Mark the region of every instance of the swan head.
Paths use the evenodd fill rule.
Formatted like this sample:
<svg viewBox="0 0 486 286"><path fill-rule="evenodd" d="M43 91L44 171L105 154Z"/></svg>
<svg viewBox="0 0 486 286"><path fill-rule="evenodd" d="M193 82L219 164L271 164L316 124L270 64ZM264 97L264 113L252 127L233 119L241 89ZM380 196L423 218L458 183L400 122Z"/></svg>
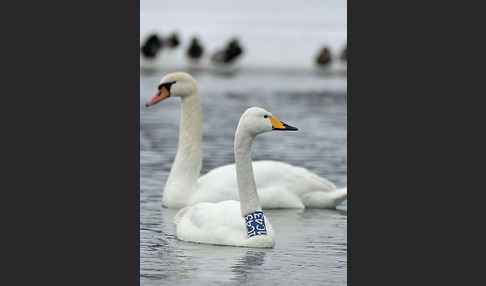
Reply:
<svg viewBox="0 0 486 286"><path fill-rule="evenodd" d="M174 72L166 75L162 78L158 87L158 90L154 97L145 105L148 107L157 103L169 97L179 97L183 98L190 95L194 94L197 90L197 86L196 82L190 74L182 72Z"/></svg>
<svg viewBox="0 0 486 286"><path fill-rule="evenodd" d="M251 107L246 110L241 117L237 128L237 132L242 131L253 136L266 132L273 131L297 131L298 129L285 123L281 121L268 111L262 108L258 107Z"/></svg>

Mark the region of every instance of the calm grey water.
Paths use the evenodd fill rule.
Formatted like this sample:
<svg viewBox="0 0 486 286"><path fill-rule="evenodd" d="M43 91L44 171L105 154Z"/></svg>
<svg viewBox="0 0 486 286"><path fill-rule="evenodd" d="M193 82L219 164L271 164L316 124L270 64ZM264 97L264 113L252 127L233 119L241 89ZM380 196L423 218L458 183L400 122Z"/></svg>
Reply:
<svg viewBox="0 0 486 286"><path fill-rule="evenodd" d="M176 152L180 109L180 99L170 98L150 109L144 108L144 103L154 95L159 81L166 71L141 74L141 94L140 109L141 119L140 138L141 144L140 247L141 285L252 285L256 283L263 285L347 285L347 207L345 202L335 210L308 209L304 210L268 210L264 213L269 217L275 230L277 243L274 249L257 249L215 246L179 241L175 236L175 227L172 220L177 210L171 210L161 207L162 191ZM281 120L299 128L299 132L271 132L256 137L253 146L253 160L279 160L307 168L341 186L347 185L347 140L345 96L347 92L346 77L340 76L323 77L313 73L269 72L249 72L244 70L232 76L225 76L208 73L193 74L198 82L203 102L203 174L215 167L233 162L233 137L239 118L245 109L251 106L260 106L270 111Z"/></svg>

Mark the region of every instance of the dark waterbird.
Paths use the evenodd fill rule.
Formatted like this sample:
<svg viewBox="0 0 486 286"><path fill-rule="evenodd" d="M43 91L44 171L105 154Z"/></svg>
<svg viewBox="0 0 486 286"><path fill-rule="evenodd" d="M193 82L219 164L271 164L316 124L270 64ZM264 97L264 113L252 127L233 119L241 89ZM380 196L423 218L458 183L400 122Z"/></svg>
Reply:
<svg viewBox="0 0 486 286"><path fill-rule="evenodd" d="M227 46L222 50L217 51L211 58L212 62L215 63L229 64L234 62L237 58L243 54L243 50L238 40L239 39L234 38L232 39L231 39Z"/></svg>
<svg viewBox="0 0 486 286"><path fill-rule="evenodd" d="M159 51L163 46L163 42L161 38L156 34L152 34L147 37L147 38L141 48L142 55L146 58L149 59L154 59L157 55Z"/></svg>
<svg viewBox="0 0 486 286"><path fill-rule="evenodd" d="M191 40L190 45L186 53L189 58L193 60L197 60L201 58L204 52L204 50L202 46L197 37L193 37Z"/></svg>
<svg viewBox="0 0 486 286"><path fill-rule="evenodd" d="M331 63L331 53L330 49L326 46L324 46L321 50L319 54L316 59L316 64L320 66L325 66Z"/></svg>
<svg viewBox="0 0 486 286"><path fill-rule="evenodd" d="M169 48L173 49L178 47L180 45L180 41L179 36L178 34L174 32L167 38L167 43Z"/></svg>

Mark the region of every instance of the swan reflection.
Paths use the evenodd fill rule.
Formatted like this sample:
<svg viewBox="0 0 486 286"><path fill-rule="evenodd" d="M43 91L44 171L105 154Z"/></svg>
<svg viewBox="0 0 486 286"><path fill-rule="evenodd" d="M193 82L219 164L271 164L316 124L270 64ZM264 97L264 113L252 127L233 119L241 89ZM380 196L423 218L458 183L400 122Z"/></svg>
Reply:
<svg viewBox="0 0 486 286"><path fill-rule="evenodd" d="M231 268L231 272L235 275L230 279L240 282L246 282L244 283L258 279L257 275L262 271L255 271L263 265L266 252L264 251L252 249L248 249L243 256L236 260L235 264Z"/></svg>

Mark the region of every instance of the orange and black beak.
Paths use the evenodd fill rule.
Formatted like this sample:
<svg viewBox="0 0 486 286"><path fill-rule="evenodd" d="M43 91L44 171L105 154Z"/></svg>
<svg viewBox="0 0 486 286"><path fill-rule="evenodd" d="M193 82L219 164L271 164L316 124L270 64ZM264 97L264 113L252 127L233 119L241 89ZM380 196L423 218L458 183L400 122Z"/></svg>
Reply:
<svg viewBox="0 0 486 286"><path fill-rule="evenodd" d="M295 127L288 125L285 123L279 120L275 117L273 116L269 116L272 126L272 130L283 131L295 131L299 130Z"/></svg>
<svg viewBox="0 0 486 286"><path fill-rule="evenodd" d="M160 90L157 93L145 106L148 107L157 103L169 97L170 97L170 91L164 86L162 86Z"/></svg>

